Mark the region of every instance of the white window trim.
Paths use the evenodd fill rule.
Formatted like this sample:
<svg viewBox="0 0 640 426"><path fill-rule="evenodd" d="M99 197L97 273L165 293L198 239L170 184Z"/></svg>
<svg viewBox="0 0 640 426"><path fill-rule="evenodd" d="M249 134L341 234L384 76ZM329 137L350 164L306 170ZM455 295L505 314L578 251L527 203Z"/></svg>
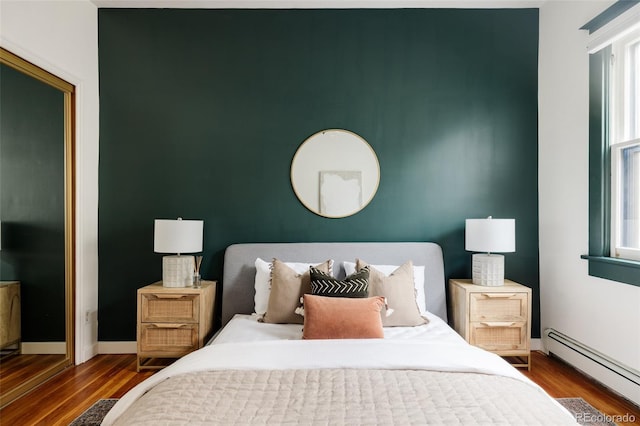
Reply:
<svg viewBox="0 0 640 426"><path fill-rule="evenodd" d="M621 184L620 161L622 150L630 146L640 144L640 138L616 144L611 146L611 238L611 257L632 260L640 260L640 249L619 246L619 241L621 241L620 229L618 225L619 211L621 208L621 199L620 192Z"/></svg>
<svg viewBox="0 0 640 426"><path fill-rule="evenodd" d="M627 56L625 50L628 45L640 41L640 26L636 25L629 31L624 31L612 44L612 51L610 92L611 96L610 111L610 136L611 176L611 211L610 256L623 259L640 260L640 249L625 247L620 246L621 238L619 224L621 205L621 150L640 143L640 138L630 140L631 136L625 127L625 119L623 115L626 109L625 103L627 99L629 83L625 71L627 65L625 61Z"/></svg>
<svg viewBox="0 0 640 426"><path fill-rule="evenodd" d="M615 249L615 253L616 257L620 259L631 260L640 260L640 249L629 248L625 247L619 247Z"/></svg>
<svg viewBox="0 0 640 426"><path fill-rule="evenodd" d="M587 50L589 54L594 53L613 43L630 32L640 27L640 3L639 3L612 20L602 27L590 34L587 43Z"/></svg>
<svg viewBox="0 0 640 426"><path fill-rule="evenodd" d="M612 55L611 66L612 68L610 93L612 101L610 105L611 124L610 135L611 146L629 140L630 136L625 134L624 122L625 100L626 102L625 89L630 84L626 81L625 69L627 65L625 61L626 56L624 50L627 45L636 42L640 42L640 26L638 26L634 32L626 33L625 37L618 40L612 44ZM624 84L618 84L621 80Z"/></svg>

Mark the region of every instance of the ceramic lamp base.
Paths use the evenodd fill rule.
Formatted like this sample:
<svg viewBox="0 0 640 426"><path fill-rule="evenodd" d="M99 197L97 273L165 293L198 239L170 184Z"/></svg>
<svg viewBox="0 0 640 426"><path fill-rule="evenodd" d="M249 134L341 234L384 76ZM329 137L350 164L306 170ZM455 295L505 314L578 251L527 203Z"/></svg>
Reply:
<svg viewBox="0 0 640 426"><path fill-rule="evenodd" d="M504 286L504 256L497 254L474 254L472 257L472 281L474 285L489 286Z"/></svg>
<svg viewBox="0 0 640 426"><path fill-rule="evenodd" d="M163 256L163 274L162 279L164 287L170 287L174 288L191 286L193 281L194 269L194 256L186 255L176 255L172 256Z"/></svg>

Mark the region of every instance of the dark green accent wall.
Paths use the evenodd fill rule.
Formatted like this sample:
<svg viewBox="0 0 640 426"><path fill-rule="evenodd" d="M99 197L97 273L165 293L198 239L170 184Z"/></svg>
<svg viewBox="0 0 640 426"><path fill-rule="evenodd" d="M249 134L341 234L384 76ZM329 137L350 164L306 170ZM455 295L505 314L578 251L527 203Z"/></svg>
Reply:
<svg viewBox="0 0 640 426"><path fill-rule="evenodd" d="M153 219L179 217L205 220L203 277L221 279L223 251L229 244L243 242L343 241L435 241L443 247L447 277L470 277L471 253L464 251L464 218L479 217L517 218L517 252L506 255L506 276L534 288L533 337L539 337L538 277L537 104L538 9L484 10L416 9L384 10L149 10L99 9L100 110L99 233L99 341L135 340L136 289L161 278L161 255L153 253ZM324 219L305 209L296 198L289 182L289 165L296 150L305 138L324 128L344 128L362 135L378 154L382 176L376 197L362 212L344 219Z"/></svg>
<svg viewBox="0 0 640 426"><path fill-rule="evenodd" d="M0 280L16 280L21 282L22 342L65 341L65 292L64 187L64 100L62 92L23 74L5 65L0 65L0 218L2 229L2 249L0 253Z"/></svg>

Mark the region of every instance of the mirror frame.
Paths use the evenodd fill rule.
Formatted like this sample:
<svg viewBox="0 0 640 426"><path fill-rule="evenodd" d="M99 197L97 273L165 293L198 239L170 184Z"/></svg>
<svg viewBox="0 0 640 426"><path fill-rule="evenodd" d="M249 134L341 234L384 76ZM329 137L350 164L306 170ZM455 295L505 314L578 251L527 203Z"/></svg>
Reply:
<svg viewBox="0 0 640 426"><path fill-rule="evenodd" d="M74 356L75 330L74 326L75 308L75 202L76 195L75 166L75 88L76 86L0 47L0 63L5 65L61 91L64 96L64 211L65 269L65 333L66 355L64 359L51 365L38 374L12 389L3 391L0 397L0 407L3 407L34 388L67 367L73 364Z"/></svg>
<svg viewBox="0 0 640 426"><path fill-rule="evenodd" d="M290 167L290 182L295 195L301 204L309 211L321 217L336 219L352 216L360 212L368 206L374 198L379 188L381 176L380 163L376 153L372 146L360 135L352 131L339 128L329 128L318 131L306 138L298 147L292 159ZM341 132L346 134L362 143L370 151L375 162L375 167L377 170L377 178L370 197L362 200L362 204L359 209L347 213L334 215L325 213L321 213L320 208L316 210L310 205L309 200L302 196L294 180L294 166L298 158L301 151L308 143L316 141L318 137L323 135L327 132Z"/></svg>

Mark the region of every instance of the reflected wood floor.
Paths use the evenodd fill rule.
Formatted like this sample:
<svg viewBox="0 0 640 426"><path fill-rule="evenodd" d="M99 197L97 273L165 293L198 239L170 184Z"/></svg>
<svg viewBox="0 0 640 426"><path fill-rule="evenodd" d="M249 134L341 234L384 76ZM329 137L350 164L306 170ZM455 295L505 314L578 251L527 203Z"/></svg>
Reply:
<svg viewBox="0 0 640 426"><path fill-rule="evenodd" d="M119 398L131 388L154 373L154 371L144 371L136 374L136 356L131 355L100 355L81 365L68 368L29 394L20 398L0 411L0 425L67 425L99 399L112 398ZM619 425L640 425L640 408L620 397L556 358L549 357L540 352L532 352L532 371L521 370L524 374L544 388L552 397L580 397L602 412L609 415L619 415L630 414L636 417L635 423L619 423Z"/></svg>
<svg viewBox="0 0 640 426"><path fill-rule="evenodd" d="M0 390L13 388L18 385L25 382L46 370L52 365L57 364L65 359L65 355L34 355L17 354L3 357L0 360Z"/></svg>
<svg viewBox="0 0 640 426"><path fill-rule="evenodd" d="M136 357L133 353L128 355L99 355L80 365L69 367L28 394L14 401L0 411L0 425L67 425L99 399L122 397L127 391L146 378L152 375L154 371L136 372Z"/></svg>

